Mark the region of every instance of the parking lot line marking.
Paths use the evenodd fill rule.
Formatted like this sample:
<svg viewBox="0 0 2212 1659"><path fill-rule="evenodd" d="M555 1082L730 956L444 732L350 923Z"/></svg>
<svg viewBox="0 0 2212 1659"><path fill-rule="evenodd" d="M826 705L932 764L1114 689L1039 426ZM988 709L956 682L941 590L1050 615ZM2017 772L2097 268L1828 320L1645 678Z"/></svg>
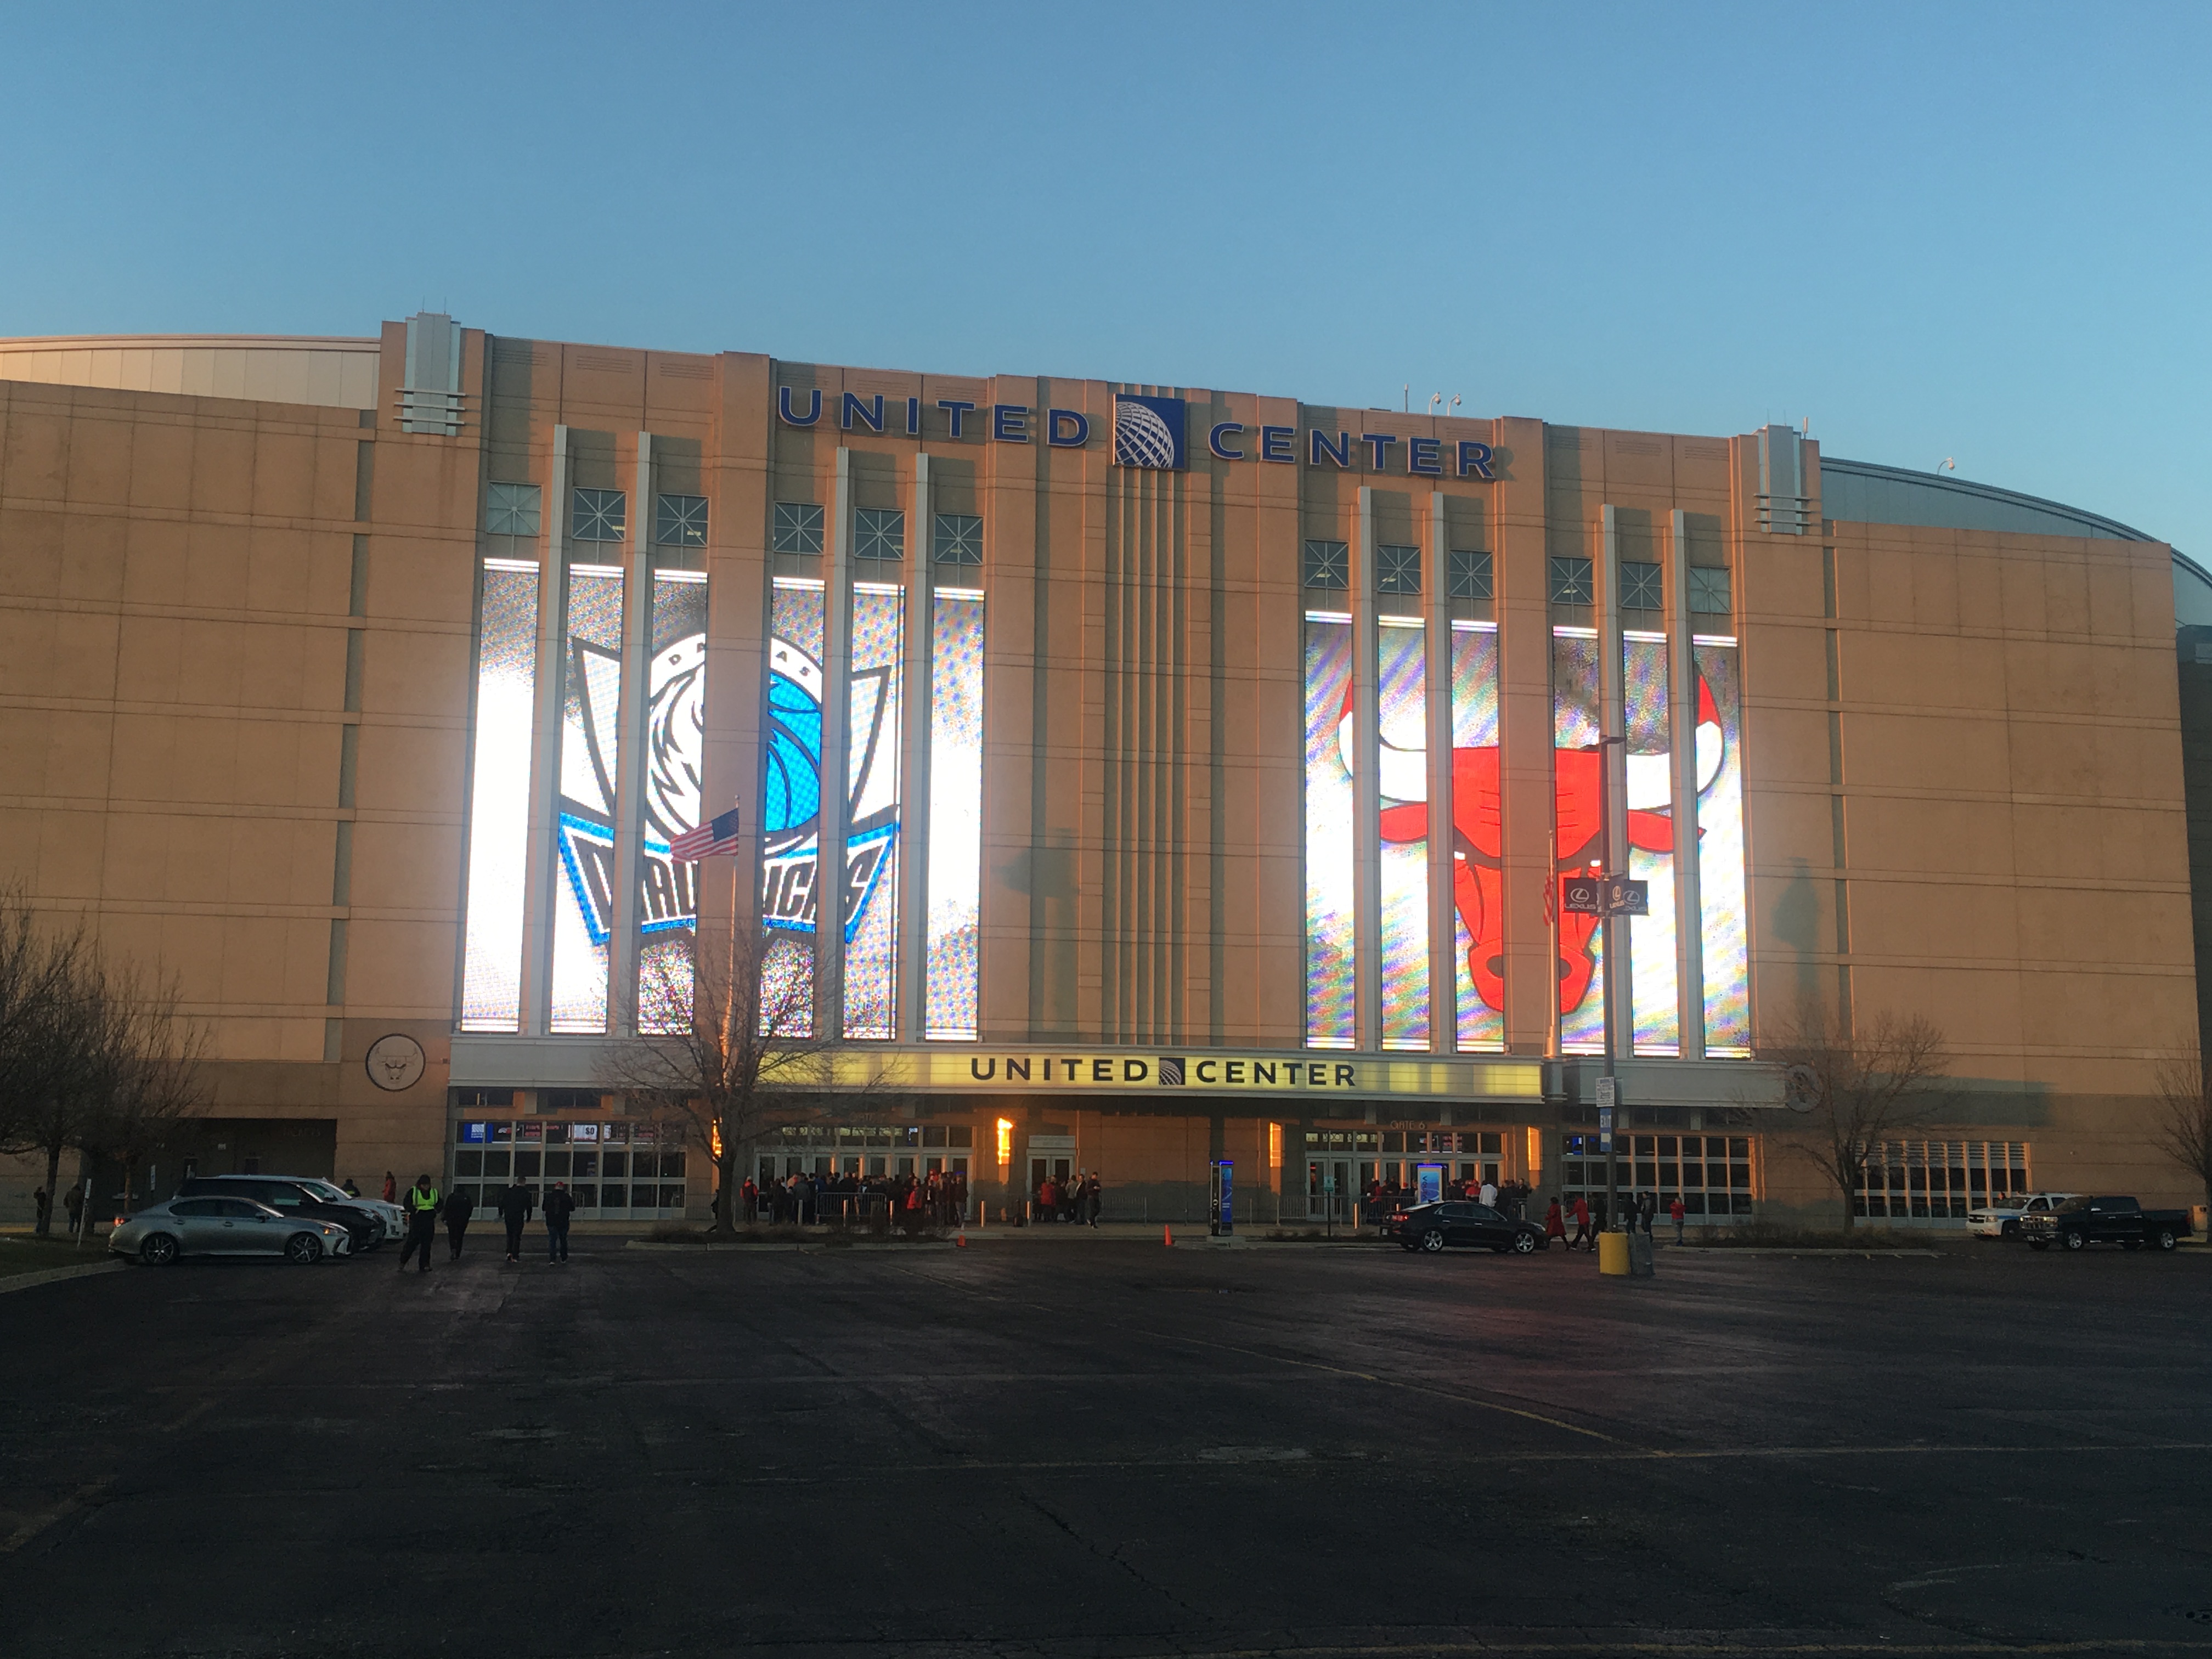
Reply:
<svg viewBox="0 0 2212 1659"><path fill-rule="evenodd" d="M1778 1644L1755 1640L1525 1641L1504 1634L1493 1640L1395 1644L1291 1647L1200 1651L1187 1650L1133 1656L1136 1659L1398 1659L1401 1656L1498 1656L1508 1654L1610 1655L1905 1656L2054 1656L2124 1652L2177 1653L2212 1651L2212 1640L2135 1638L2018 1643L1978 1640L1927 1643L1880 1641Z"/></svg>
<svg viewBox="0 0 2212 1659"><path fill-rule="evenodd" d="M1153 1332L1156 1340L1183 1342L1425 1395L1516 1417L1624 1448L1632 1444L1613 1436L1522 1407L1514 1407L1446 1389L1401 1380L1310 1359L1268 1353L1236 1345L1189 1335Z"/></svg>
<svg viewBox="0 0 2212 1659"><path fill-rule="evenodd" d="M4 1541L0 1541L0 1555L13 1554L56 1523L91 1502L112 1483L107 1479L85 1485L51 1509L23 1523Z"/></svg>

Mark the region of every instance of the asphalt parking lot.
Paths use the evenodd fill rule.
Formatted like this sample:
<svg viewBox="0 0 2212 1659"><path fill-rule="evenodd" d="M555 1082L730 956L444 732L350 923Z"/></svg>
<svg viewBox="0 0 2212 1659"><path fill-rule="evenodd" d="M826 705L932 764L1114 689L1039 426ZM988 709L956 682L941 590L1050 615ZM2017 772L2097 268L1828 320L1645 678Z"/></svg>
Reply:
<svg viewBox="0 0 2212 1659"><path fill-rule="evenodd" d="M847 1252L642 1250L581 1238L570 1265L507 1267L495 1246L424 1277L394 1273L392 1253L310 1268L225 1263L131 1271L0 1295L0 1651L44 1655L1088 1655L2212 1651L2212 1261L2205 1253L2040 1256L1999 1247L1930 1261L1663 1255L1652 1283L1601 1279L1587 1257L1407 1256L1390 1248L1175 1249L1097 1239Z"/></svg>

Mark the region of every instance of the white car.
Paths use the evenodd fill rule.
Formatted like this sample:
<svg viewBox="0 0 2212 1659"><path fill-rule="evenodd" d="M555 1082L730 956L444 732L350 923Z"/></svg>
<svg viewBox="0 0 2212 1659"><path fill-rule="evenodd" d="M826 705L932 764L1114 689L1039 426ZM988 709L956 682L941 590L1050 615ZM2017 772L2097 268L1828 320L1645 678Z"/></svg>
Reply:
<svg viewBox="0 0 2212 1659"><path fill-rule="evenodd" d="M1984 1237L2011 1238L2020 1236L2020 1218L2023 1214L2053 1212L2077 1194L2039 1192L2032 1194L2014 1194L2006 1200L1971 1209L1966 1221L1970 1235Z"/></svg>
<svg viewBox="0 0 2212 1659"><path fill-rule="evenodd" d="M382 1222L384 1240L403 1240L407 1231L407 1219L400 1206L374 1197L356 1195L327 1180L304 1176L283 1176L313 1192L329 1202L349 1204L371 1212Z"/></svg>

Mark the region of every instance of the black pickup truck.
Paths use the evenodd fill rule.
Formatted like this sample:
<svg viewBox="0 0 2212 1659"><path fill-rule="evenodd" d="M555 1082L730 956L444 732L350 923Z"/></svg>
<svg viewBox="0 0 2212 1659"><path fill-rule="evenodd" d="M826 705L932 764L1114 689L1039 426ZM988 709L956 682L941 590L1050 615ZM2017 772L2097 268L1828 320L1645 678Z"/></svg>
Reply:
<svg viewBox="0 0 2212 1659"><path fill-rule="evenodd" d="M2081 1250L2092 1243L2112 1243L2131 1251L2150 1243L2163 1250L2172 1250L2191 1231L2190 1212L2183 1210L2144 1210L2132 1196L2076 1196L2053 1211L2021 1215L2021 1231L2033 1250L2046 1250L2055 1243L2069 1250Z"/></svg>

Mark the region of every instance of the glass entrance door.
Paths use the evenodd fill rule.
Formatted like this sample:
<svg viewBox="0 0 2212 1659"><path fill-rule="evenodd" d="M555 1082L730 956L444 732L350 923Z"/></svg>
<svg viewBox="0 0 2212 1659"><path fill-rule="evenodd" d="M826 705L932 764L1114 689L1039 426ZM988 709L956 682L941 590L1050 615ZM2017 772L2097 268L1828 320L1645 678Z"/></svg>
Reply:
<svg viewBox="0 0 2212 1659"><path fill-rule="evenodd" d="M1356 1220L1358 1194L1354 1181L1354 1165L1352 1159L1325 1157L1309 1159L1307 1186L1307 1215L1313 1220L1332 1219L1348 1225Z"/></svg>

